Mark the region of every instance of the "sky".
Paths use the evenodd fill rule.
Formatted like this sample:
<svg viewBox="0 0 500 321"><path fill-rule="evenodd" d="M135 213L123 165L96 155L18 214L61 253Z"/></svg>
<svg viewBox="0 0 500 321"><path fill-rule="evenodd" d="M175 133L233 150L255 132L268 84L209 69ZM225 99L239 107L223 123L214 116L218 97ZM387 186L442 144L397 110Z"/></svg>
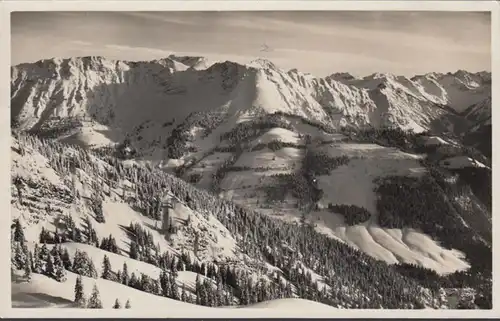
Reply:
<svg viewBox="0 0 500 321"><path fill-rule="evenodd" d="M147 60L165 57L171 54L203 56L211 60L228 60L245 63L257 58L267 59L284 69L296 69L318 76L324 76L337 72L349 72L357 77L377 72L383 72L409 76L431 72L452 72L461 69L473 72L491 69L491 38L490 13L472 12L408 12L342 11L206 12L153 12L14 12L11 16L11 61L13 65L48 58L98 55L120 60ZM264 45L268 46L268 50L262 51Z"/></svg>

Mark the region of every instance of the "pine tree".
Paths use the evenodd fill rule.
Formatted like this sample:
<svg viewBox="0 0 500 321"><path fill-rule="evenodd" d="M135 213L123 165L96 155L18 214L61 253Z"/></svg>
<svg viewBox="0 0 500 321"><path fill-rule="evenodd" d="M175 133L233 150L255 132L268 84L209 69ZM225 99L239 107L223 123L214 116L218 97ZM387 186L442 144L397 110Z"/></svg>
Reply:
<svg viewBox="0 0 500 321"><path fill-rule="evenodd" d="M134 272L132 272L130 278L128 285L134 288L138 288L139 282L139 281L136 276Z"/></svg>
<svg viewBox="0 0 500 321"><path fill-rule="evenodd" d="M104 257L102 265L103 266L102 275L101 277L104 279L109 280L111 279L111 273L112 269L111 268L111 264L107 255L104 255Z"/></svg>
<svg viewBox="0 0 500 321"><path fill-rule="evenodd" d="M104 250L109 251L109 247L108 238L103 238L99 247Z"/></svg>
<svg viewBox="0 0 500 321"><path fill-rule="evenodd" d="M175 277L173 275L168 279L170 279L169 281L171 289L171 295L172 299L179 300L179 296L178 287Z"/></svg>
<svg viewBox="0 0 500 321"><path fill-rule="evenodd" d="M137 260L139 255L137 246L136 242L132 241L130 245L130 252L129 254L130 258Z"/></svg>
<svg viewBox="0 0 500 321"><path fill-rule="evenodd" d="M39 237L39 243L44 244L48 242L49 240L48 232L46 231L44 227L42 227Z"/></svg>
<svg viewBox="0 0 500 321"><path fill-rule="evenodd" d="M49 254L45 268L45 272L44 274L52 278L55 276L55 271L54 267L53 260L52 256Z"/></svg>
<svg viewBox="0 0 500 321"><path fill-rule="evenodd" d="M167 297L167 284L165 276L165 272L163 269L159 276L158 281L157 281L159 285L160 295Z"/></svg>
<svg viewBox="0 0 500 321"><path fill-rule="evenodd" d="M64 282L66 279L66 271L64 265L60 256L58 255L60 254L56 254L54 257L54 275L55 279L59 282Z"/></svg>
<svg viewBox="0 0 500 321"><path fill-rule="evenodd" d="M58 244L62 243L62 239L60 235L56 232L54 235L54 243L57 244Z"/></svg>
<svg viewBox="0 0 500 321"><path fill-rule="evenodd" d="M11 267L14 271L15 270L19 268L17 265L16 258L18 247L18 243L13 240L13 238L12 236L10 244L11 248Z"/></svg>
<svg viewBox="0 0 500 321"><path fill-rule="evenodd" d="M168 233L168 232L170 228L170 214L169 212L171 207L170 202L164 206L163 209L162 228L163 232Z"/></svg>
<svg viewBox="0 0 500 321"><path fill-rule="evenodd" d="M162 289L161 284L159 279L155 279L157 280L152 280L153 282L153 294L158 295L162 295Z"/></svg>
<svg viewBox="0 0 500 321"><path fill-rule="evenodd" d="M200 292L200 304L204 306L210 306L209 302L210 296L208 292L209 288L207 287L207 283L205 279L204 282L201 283Z"/></svg>
<svg viewBox="0 0 500 321"><path fill-rule="evenodd" d="M81 275L96 278L98 277L98 275L93 262L90 258L86 252L80 251L77 250L74 257L72 269L73 272Z"/></svg>
<svg viewBox="0 0 500 321"><path fill-rule="evenodd" d="M17 242L25 242L25 238L23 230L23 228L19 219L16 219L15 225L14 236L14 241Z"/></svg>
<svg viewBox="0 0 500 321"><path fill-rule="evenodd" d="M83 241L82 233L80 229L76 227L74 228L73 239L75 242L82 243Z"/></svg>
<svg viewBox="0 0 500 321"><path fill-rule="evenodd" d="M25 264L28 259L28 252L27 247L25 243L17 242L16 242L14 246L14 254L13 252L15 267L18 269L24 269Z"/></svg>
<svg viewBox="0 0 500 321"><path fill-rule="evenodd" d="M176 277L178 276L178 274L176 262L176 258L174 257L173 257L171 262L170 269L173 276Z"/></svg>
<svg viewBox="0 0 500 321"><path fill-rule="evenodd" d="M115 301L114 306L113 304L113 309L121 309L121 305L118 299L118 297Z"/></svg>
<svg viewBox="0 0 500 321"><path fill-rule="evenodd" d="M31 252L29 252L28 258L26 261L24 268L24 277L29 281L31 280L32 272L31 265L32 267L32 258L33 256Z"/></svg>
<svg viewBox="0 0 500 321"><path fill-rule="evenodd" d="M88 257L89 261L89 266L90 276L94 278L98 278L98 274L94 264L92 260L89 258Z"/></svg>
<svg viewBox="0 0 500 321"><path fill-rule="evenodd" d="M46 244L44 243L41 248L40 251L40 258L42 261L46 261L47 260L49 255L50 255L50 252Z"/></svg>
<svg viewBox="0 0 500 321"><path fill-rule="evenodd" d="M90 229L89 240L89 244L96 246L94 247L99 247L99 240L97 236L97 234L94 228L93 227Z"/></svg>
<svg viewBox="0 0 500 321"><path fill-rule="evenodd" d="M183 283L181 291L181 301L186 302L187 302L187 294L185 288L185 284Z"/></svg>
<svg viewBox="0 0 500 321"><path fill-rule="evenodd" d="M180 270L185 271L185 268L183 263L181 259L180 258L177 262L177 264L175 270L175 275L177 278L178 273L176 272Z"/></svg>
<svg viewBox="0 0 500 321"><path fill-rule="evenodd" d="M61 260L62 258L63 265L66 270L70 270L72 265L71 259L68 252L67 248L64 248L63 252L61 256Z"/></svg>
<svg viewBox="0 0 500 321"><path fill-rule="evenodd" d="M197 274L195 283L195 287L196 303L198 305L202 305L201 299L202 285L200 281L200 276L201 275Z"/></svg>
<svg viewBox="0 0 500 321"><path fill-rule="evenodd" d="M74 290L75 296L74 302L80 306L80 307L84 307L85 305L84 290L83 286L82 277L81 275L77 275L79 276L77 277Z"/></svg>
<svg viewBox="0 0 500 321"><path fill-rule="evenodd" d="M115 281L121 283L122 281L122 274L121 270L119 270L116 272L116 276Z"/></svg>
<svg viewBox="0 0 500 321"><path fill-rule="evenodd" d="M84 259L81 252L77 249L75 252L72 266L71 271L77 274L83 275L87 273L84 271L85 267L85 264Z"/></svg>
<svg viewBox="0 0 500 321"><path fill-rule="evenodd" d="M224 294L223 287L221 282L219 282L218 284L217 282L217 287L215 301L215 306L220 306L224 304Z"/></svg>
<svg viewBox="0 0 500 321"><path fill-rule="evenodd" d="M128 268L126 262L124 262L123 267L122 277L121 282L122 284L127 285L129 284L129 279Z"/></svg>
<svg viewBox="0 0 500 321"><path fill-rule="evenodd" d="M95 212L96 216L95 219L98 223L105 223L105 218L103 212L102 205L102 201L100 200L95 200L96 204Z"/></svg>
<svg viewBox="0 0 500 321"><path fill-rule="evenodd" d="M27 262L28 260L29 262L31 252L29 250L26 242L22 242L24 243L21 243L21 249L25 256Z"/></svg>
<svg viewBox="0 0 500 321"><path fill-rule="evenodd" d="M49 253L54 257L57 255L59 255L62 251L62 250L59 245L54 245L56 246L53 246Z"/></svg>
<svg viewBox="0 0 500 321"><path fill-rule="evenodd" d="M142 273L141 275L140 284L140 290L150 293L154 292L153 291L153 288L151 283L150 282L149 278L146 274Z"/></svg>
<svg viewBox="0 0 500 321"><path fill-rule="evenodd" d="M35 244L33 256L32 265L32 269L34 273L38 273L38 274L42 273L42 263L40 257L40 250L38 246L38 244Z"/></svg>
<svg viewBox="0 0 500 321"><path fill-rule="evenodd" d="M130 301L128 298L125 305L125 309L130 309L131 307Z"/></svg>
<svg viewBox="0 0 500 321"><path fill-rule="evenodd" d="M92 309L102 309L103 307L100 297L100 294L96 284L94 284L92 292L90 297L88 301L87 308Z"/></svg>
<svg viewBox="0 0 500 321"><path fill-rule="evenodd" d="M116 244L116 240L111 236L113 235L109 235L107 238L103 238L99 247L104 250L114 253L118 253L118 248Z"/></svg>
<svg viewBox="0 0 500 321"><path fill-rule="evenodd" d="M115 237L114 239L110 234L110 240L109 245L110 247L109 251L114 253L118 253L119 252L118 247L116 243Z"/></svg>
<svg viewBox="0 0 500 321"><path fill-rule="evenodd" d="M198 257L199 243L199 235L196 231L195 233L195 237L193 245L193 251L195 256Z"/></svg>

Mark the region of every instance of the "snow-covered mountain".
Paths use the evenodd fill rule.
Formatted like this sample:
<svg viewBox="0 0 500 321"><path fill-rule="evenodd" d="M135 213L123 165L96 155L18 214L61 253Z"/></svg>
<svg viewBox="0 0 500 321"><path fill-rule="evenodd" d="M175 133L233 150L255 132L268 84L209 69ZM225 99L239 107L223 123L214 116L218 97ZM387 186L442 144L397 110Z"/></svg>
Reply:
<svg viewBox="0 0 500 321"><path fill-rule="evenodd" d="M22 181L28 192L18 196L17 182L13 186L13 195L20 198L12 203L14 218L20 218L30 249L38 242L42 227L54 232L57 226L51 220L63 214L85 223L89 218L99 241L112 233L119 251L108 258L114 266L139 264L130 259L129 223L137 222L156 239L152 251L167 252L184 260L186 255L216 267L231 265L253 276L259 275L272 283L281 278L293 288L270 291L317 301L338 307L452 307L444 297L433 301L428 295L440 296L452 288L473 288L477 306L483 306L491 267L491 160L487 145L477 146L477 137L470 134L491 119L491 75L487 73L433 73L411 78L378 73L360 79L341 72L321 79L297 70L283 71L269 61L260 59L246 65L229 62L209 62L201 57L172 57L148 62L113 61L97 57L46 60L12 67L11 114L15 131L32 133L49 141L22 134L13 146L13 182ZM179 201L171 212L179 228L172 234L158 228L158 198L166 190ZM380 283L389 288L410 288L415 300L394 301L394 290L381 294L384 300L367 288L379 288L362 276L381 273ZM251 303L281 297L261 294L253 301L237 292L247 285L231 285L234 304ZM63 244L73 256L89 240L71 240ZM357 265L353 273L345 271L339 251L351 251L345 266ZM93 259L101 260L104 252L86 244L85 250ZM106 220L96 219L94 202L97 198ZM28 285L16 286L20 298L34 290ZM195 281L183 281L180 273L176 283L187 288ZM194 236L205 250L193 252ZM159 278L162 267L154 269L150 277ZM294 269L310 278L305 285ZM196 276L193 270L185 269L186 278ZM40 275L36 282L53 282ZM137 267L139 274L152 267Z"/></svg>
<svg viewBox="0 0 500 321"><path fill-rule="evenodd" d="M23 129L39 128L54 118L83 117L92 117L100 123L109 127L110 134L106 135L95 133L95 140L99 143L97 136L104 136L113 142L116 131L129 132L132 128L148 120L160 125L173 119L180 121L186 117L186 113L219 111L230 124L252 116L258 109L270 113L278 111L302 116L308 119L330 124L337 128L347 124L381 126L396 126L418 132L433 129L447 118L481 102L484 108L491 108L491 74L483 72L474 74L461 71L452 74L430 74L409 78L385 74L374 74L358 80L348 74L337 74L324 78L319 78L293 70L285 72L267 60L259 59L247 65L225 62L210 63L200 57L171 57L148 62L111 61L101 57L89 57L43 60L33 64L22 64L12 68L12 114L20 123Z"/></svg>

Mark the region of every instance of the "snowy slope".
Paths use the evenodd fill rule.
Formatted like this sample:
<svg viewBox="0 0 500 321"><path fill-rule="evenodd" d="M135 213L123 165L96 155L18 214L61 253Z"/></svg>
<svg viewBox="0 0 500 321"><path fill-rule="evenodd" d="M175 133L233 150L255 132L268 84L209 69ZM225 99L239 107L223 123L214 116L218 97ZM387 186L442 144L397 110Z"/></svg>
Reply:
<svg viewBox="0 0 500 321"><path fill-rule="evenodd" d="M82 170L77 170L73 177L61 179L54 171L46 158L27 146L24 155L12 152L12 174L38 185L34 188L27 188L23 194L30 201L25 201L21 205L19 201L12 203L12 211L13 219L19 218L26 226L26 234L29 240L37 240L42 227L50 231L55 231L55 225L63 215L70 215L77 224L81 224L89 217L91 210L85 200L91 197L95 182L95 177L87 174ZM124 253L128 252L129 238L124 228L131 223L138 223L151 232L163 251L178 253L182 249L189 251L192 246L192 238L194 230L204 229L207 233L201 233L201 239L207 244L206 253L199 252L200 258L207 254L209 258L234 259L236 248L235 241L218 221L211 219L207 220L198 213L194 212L182 204L176 204L172 212L172 218L179 221L184 221L190 216L192 226L180 229L176 239L170 242L156 230L154 226L161 226L161 222L157 222L140 214L123 201L124 187L111 188L104 183L103 188L113 190L103 203L103 212L106 222L100 224L91 216L91 221L99 238L106 237L111 234L115 236L118 248ZM68 184L72 184L81 197L77 202L70 200ZM65 195L66 199L53 196L58 194ZM94 160L98 165L106 166L107 164ZM17 194L13 187L13 195L17 198Z"/></svg>
<svg viewBox="0 0 500 321"><path fill-rule="evenodd" d="M211 308L194 305L154 295L106 280L83 277L83 289L91 289L95 283L99 288L104 308L110 309L117 298L123 304L130 299L131 309L162 309L167 317L210 315L219 317L223 315L238 317L248 316L248 312L262 316L268 315L267 309L273 309L273 316L290 316L290 309L304 308L301 311L308 311L308 316L312 313L319 315L335 312L335 308L316 302L300 299L281 299L263 302L244 307L231 309L225 308ZM14 278L18 280L12 285L12 303L14 308L75 308L73 301L73 288L77 275L70 272L67 276L67 280L62 284L43 275L34 274L30 282L26 282L18 272ZM294 311L293 315L302 314Z"/></svg>
<svg viewBox="0 0 500 321"><path fill-rule="evenodd" d="M353 226L347 225L341 216L324 210L310 212L309 220L315 223L317 230L342 241L378 259L391 263L401 262L422 265L442 273L450 273L470 267L462 253L445 249L426 235L418 231L382 228L378 225L375 217L368 222ZM317 205L325 209L329 203L354 205L366 208L373 214L378 213L375 206L376 200L373 182L374 178L394 175L407 176L419 176L427 171L419 162L422 156L409 154L393 149L371 144L336 143L331 145L321 147L333 157L347 155L351 160L348 164L335 169L328 175L317 176L318 185L325 193ZM290 173L293 168L300 168L303 150L291 148L284 148L274 152L268 149L244 153L234 166L247 166L249 170L228 172L221 185L225 196L236 202L259 208L263 212L290 221L299 221L302 211L294 207L295 199L290 198L281 203L270 203L266 201L266 195L261 186L272 186L276 182L269 176L279 173ZM269 170L254 170L265 167Z"/></svg>
<svg viewBox="0 0 500 321"><path fill-rule="evenodd" d="M431 269L442 275L468 269L473 264L456 249L447 249L435 238L412 228L384 228L378 224L375 187L376 179L387 177L422 177L428 174L426 153L438 145L447 154L447 145L461 149L457 136L487 122L491 117L491 75L487 73L470 73L462 71L446 74L433 73L411 78L378 73L360 79L342 72L321 79L295 70L283 71L267 60L257 60L245 65L229 62L210 62L202 57L173 56L149 62L112 61L101 57L53 59L12 67L11 92L11 115L17 128L65 143L93 149L112 146L111 152L127 153L127 167L139 164L177 174L188 182L217 193L221 197L292 224L300 224L304 211L301 197L282 192L281 200L269 200L269 191L283 185L278 177L294 177L304 167L306 153L313 149L333 159L348 159L325 174L316 174L297 184L315 185L322 193L307 211L306 221L314 225L315 230L389 264L409 263ZM91 157L95 167L74 170L66 176L54 171L55 165L24 141L19 143L14 139L11 175L22 177L29 185L23 192L24 204L19 203L16 187L12 187L12 214L23 223L28 240L37 240L42 227L54 232L57 216L69 215L80 225L89 217L99 238L114 234L121 256L107 253L113 265L119 267L126 261L129 267L156 279L161 271L150 263L129 261L130 240L125 227L136 222L152 235L161 250L176 255L186 253L200 261L230 262L265 279L280 269L247 251L241 242L248 242L244 235L231 234L213 214L199 213L189 204L176 201L171 214L178 228L175 237L168 238L158 228L162 223L145 216L130 204L130 198L146 193L127 180L112 184L107 181L109 163ZM421 151L405 150L391 141L362 137L372 127L382 129L393 127L417 133L429 132L421 136ZM352 225L341 215L327 209L329 204L352 205L367 209L371 219ZM470 155L452 154L439 158L438 167L451 170L476 166L491 170ZM97 189L105 194L102 204L105 223L96 222L86 198L92 198ZM181 270L177 282L191 288L196 273ZM105 251L86 248L87 252L99 263ZM70 253L86 247L80 243L66 243ZM203 248L195 252L193 242L198 233ZM325 276L313 272L313 278L321 285ZM80 155L78 150L68 149L65 153ZM476 202L468 195L460 195L468 202ZM277 301L256 306L274 306ZM302 269L312 271L311 266Z"/></svg>

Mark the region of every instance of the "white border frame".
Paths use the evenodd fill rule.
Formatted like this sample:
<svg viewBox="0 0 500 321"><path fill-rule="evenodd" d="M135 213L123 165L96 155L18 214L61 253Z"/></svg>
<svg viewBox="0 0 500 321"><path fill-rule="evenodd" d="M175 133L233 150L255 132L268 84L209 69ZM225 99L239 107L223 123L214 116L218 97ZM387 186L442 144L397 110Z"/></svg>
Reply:
<svg viewBox="0 0 500 321"><path fill-rule="evenodd" d="M194 11L205 10L237 11L256 10L264 11L285 10L341 10L364 11L486 11L491 12L492 84L493 105L497 105L500 98L500 83L497 79L500 63L500 20L500 1L323 1L228 1L134 1L130 0L116 1L95 0L91 1L8 1L0 2L0 78L0 108L2 115L0 119L0 145L3 155L10 155L10 109L6 108L10 103L10 15L11 11ZM11 308L10 263L8 242L1 242L0 247L0 258L4 260L1 266L0 280L3 278L4 290L0 291L1 317L58 318L71 316L85 318L94 317L134 317L145 318L149 317L174 318L190 317L197 318L240 318L242 313L232 309L223 312L219 309L213 313L201 315L194 311L160 311L143 311L139 309L121 310L104 309L100 310L71 309L67 310L45 308L37 309ZM361 318L430 318L485 318L500 317L500 295L497 290L500 284L496 278L500 265L495 262L495 251L493 251L493 310L339 310L333 314L326 315L309 311L280 311L263 309L245 310L245 317L252 318L272 317L307 318L350 318L354 317ZM0 162L0 181L4 187L0 191L1 206L3 210L0 219L1 235L10 235L10 191L10 159L6 158ZM493 249L499 248L499 238L495 236L495 227L500 221L495 218L496 201L493 197ZM493 195L497 189L497 182L500 177L494 169L493 174ZM500 127L493 126L493 146L495 146L496 138L500 133ZM494 125L500 111L493 107L492 114ZM493 149L493 168L496 168L495 162L497 158Z"/></svg>

